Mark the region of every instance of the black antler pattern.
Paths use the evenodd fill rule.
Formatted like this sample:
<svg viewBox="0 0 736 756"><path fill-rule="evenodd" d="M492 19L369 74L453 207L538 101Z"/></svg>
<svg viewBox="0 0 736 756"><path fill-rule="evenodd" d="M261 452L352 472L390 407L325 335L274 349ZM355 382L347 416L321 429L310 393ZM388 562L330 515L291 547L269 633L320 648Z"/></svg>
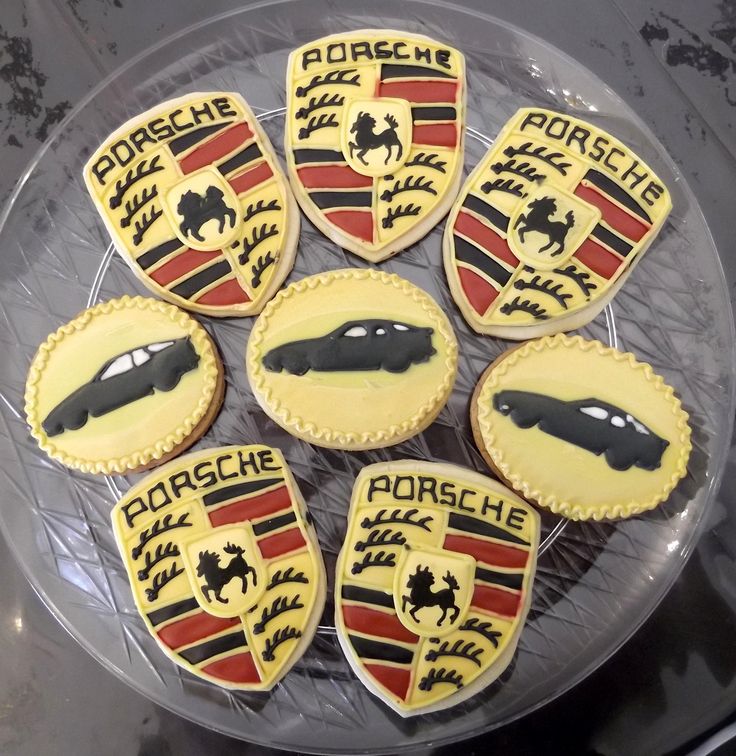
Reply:
<svg viewBox="0 0 736 756"><path fill-rule="evenodd" d="M314 76L307 85L297 87L295 91L297 97L301 97L305 96L312 90L319 87L327 85L339 85L360 86L360 78L359 74L355 73L357 69L344 69L330 72L323 76ZM351 77L350 74L356 74Z"/></svg>
<svg viewBox="0 0 736 756"><path fill-rule="evenodd" d="M471 617L458 629L462 631L475 632L481 635L485 638L492 644L494 648L498 648L499 643L498 639L503 633L492 629L492 623L488 621L482 621L475 617Z"/></svg>
<svg viewBox="0 0 736 756"><path fill-rule="evenodd" d="M438 153L431 153L419 152L414 158L405 164L407 166L420 166L436 170L441 173L446 173L446 161L440 160Z"/></svg>
<svg viewBox="0 0 736 756"><path fill-rule="evenodd" d="M406 538L398 531L395 532L389 528L382 530L371 530L365 541L358 541L355 545L355 550L361 552L367 549L383 546L401 546L406 542Z"/></svg>
<svg viewBox="0 0 736 756"><path fill-rule="evenodd" d="M334 113L322 114L318 116L310 118L306 126L301 128L298 135L300 139L307 139L312 133L325 128L330 128L339 126L339 124Z"/></svg>
<svg viewBox="0 0 736 756"><path fill-rule="evenodd" d="M370 529L380 525L389 524L410 525L419 527L431 533L428 523L433 521L432 517L428 515L420 518L415 518L419 511L416 507L404 511L398 507L389 513L387 509L381 509L373 519L366 517L361 521L361 528Z"/></svg>
<svg viewBox="0 0 736 756"><path fill-rule="evenodd" d="M548 147L542 145L532 148L533 143L529 140L518 147L508 146L504 151L504 155L511 158L518 156L535 158L543 161L552 167L563 175L567 175L567 168L571 168L571 162L562 162L558 160L565 157L563 153L550 151Z"/></svg>
<svg viewBox="0 0 736 756"><path fill-rule="evenodd" d="M432 689L434 685L444 683L453 685L459 689L463 687L463 676L458 674L456 670L448 670L443 667L439 669L432 668L429 672L428 675L422 678L418 686L421 691L428 691Z"/></svg>
<svg viewBox="0 0 736 756"><path fill-rule="evenodd" d="M545 279L543 282L540 275L536 275L530 280L519 279L514 283L514 287L519 290L531 289L543 293L552 297L565 309L567 309L567 300L572 298L572 294L561 292L562 287L562 283L555 284L551 279Z"/></svg>
<svg viewBox="0 0 736 756"><path fill-rule="evenodd" d="M352 575L357 575L361 573L365 570L371 567L396 567L395 554L381 550L381 551L372 553L366 552L362 560L353 564L351 571Z"/></svg>
<svg viewBox="0 0 736 756"><path fill-rule="evenodd" d="M296 594L290 602L286 596L277 597L272 603L270 607L265 607L262 612L260 621L254 624L253 628L254 634L260 634L264 632L267 625L271 620L280 615L286 612L305 607L300 601L300 594Z"/></svg>
<svg viewBox="0 0 736 756"><path fill-rule="evenodd" d="M115 209L121 205L123 197L129 188L142 179L165 168L159 164L162 155L156 155L149 161L146 159L141 160L134 169L130 169L126 174L124 178L117 181L115 185L116 192L110 197L109 204L110 209Z"/></svg>
<svg viewBox="0 0 736 756"><path fill-rule="evenodd" d="M240 264L244 265L248 262L251 252L261 243L265 240L272 237L279 235L277 224L271 224L270 229L265 222L260 227L253 230L253 235L251 239L246 236L243 240L243 249L238 259Z"/></svg>
<svg viewBox="0 0 736 756"><path fill-rule="evenodd" d="M308 584L309 582L303 571L295 572L293 567L289 567L285 571L279 570L275 572L265 590L269 590L277 586L290 582Z"/></svg>
<svg viewBox="0 0 736 756"><path fill-rule="evenodd" d="M586 297L590 296L591 291L597 288L597 285L593 282L589 282L590 276L587 272L578 270L574 265L570 265L563 269L554 269L554 272L568 277L576 283Z"/></svg>
<svg viewBox="0 0 736 756"><path fill-rule="evenodd" d="M144 188L140 195L134 194L131 200L125 202L125 207L126 215L120 220L120 225L124 228L129 226L134 216L145 206L158 196L158 188L154 186L150 189Z"/></svg>
<svg viewBox="0 0 736 756"><path fill-rule="evenodd" d="M157 219L163 215L163 211L159 208L155 208L149 213L145 213L141 216L140 220L135 222L135 233L133 237L133 242L134 246L138 246L140 244L149 228L154 224Z"/></svg>
<svg viewBox="0 0 736 756"><path fill-rule="evenodd" d="M384 229L393 228L394 223L398 218L418 215L421 209L420 206L410 203L405 206L399 205L395 208L388 208L387 215L382 220L382 226Z"/></svg>
<svg viewBox="0 0 736 756"><path fill-rule="evenodd" d="M295 119L305 119L317 110L329 107L338 107L344 104L345 98L339 94L335 94L331 96L327 94L323 94L319 98L311 97L307 106L303 106L296 112Z"/></svg>
<svg viewBox="0 0 736 756"><path fill-rule="evenodd" d="M150 528L146 528L140 533L138 545L134 547L131 553L133 558L136 559L142 554L144 546L153 539L166 532L179 528L193 526L188 522L189 512L184 512L177 520L172 522L173 518L173 514L167 514L161 520L156 520Z"/></svg>
<svg viewBox="0 0 736 756"><path fill-rule="evenodd" d="M144 555L144 567L138 571L137 575L139 580L147 580L153 568L162 561L168 558L181 555L179 549L173 542L170 541L165 544L158 544L153 553L147 551Z"/></svg>
<svg viewBox="0 0 736 756"><path fill-rule="evenodd" d="M510 194L522 198L527 196L523 184L516 182L512 179L500 179L484 182L481 187L481 191L488 194L494 191L498 191Z"/></svg>
<svg viewBox="0 0 736 756"><path fill-rule="evenodd" d="M545 309L538 304L527 299L521 299L518 295L510 303L506 303L500 308L500 312L506 315L510 315L516 311L522 311L532 315L536 320L544 320L549 319Z"/></svg>
<svg viewBox="0 0 736 756"><path fill-rule="evenodd" d="M474 663L480 667L481 663L479 658L483 652L483 648L478 646L472 641L464 642L461 640L456 640L451 647L449 641L444 641L438 649L432 649L427 652L424 660L432 662L443 656L464 658Z"/></svg>
<svg viewBox="0 0 736 756"><path fill-rule="evenodd" d="M275 264L276 260L272 252L268 251L265 255L259 256L257 261L251 268L252 275L251 284L254 288L260 286L262 275L270 266Z"/></svg>
<svg viewBox="0 0 736 756"><path fill-rule="evenodd" d="M436 196L437 192L433 187L433 183L431 179L424 179L420 176L410 176L405 177L403 182L397 180L391 189L386 189L381 195L380 199L387 202L391 202L395 196L401 193L409 191L422 191Z"/></svg>
<svg viewBox="0 0 736 756"><path fill-rule="evenodd" d="M184 572L184 569L179 567L177 562L174 562L169 569L165 569L155 575L153 579L151 587L145 590L146 595L149 602L155 601L161 591L166 585Z"/></svg>
<svg viewBox="0 0 736 756"><path fill-rule="evenodd" d="M262 657L264 661L269 662L275 659L274 652L278 646L289 640L302 637L302 632L291 626L287 626L276 631L273 636L266 641Z"/></svg>
<svg viewBox="0 0 736 756"><path fill-rule="evenodd" d="M242 221L247 222L260 213L281 210L282 208L277 199L275 199L266 204L265 204L263 199L254 204L253 203L249 204Z"/></svg>
<svg viewBox="0 0 736 756"><path fill-rule="evenodd" d="M491 170L496 174L509 173L519 176L529 181L540 183L546 178L546 175L539 172L527 161L519 162L512 158L502 163L499 161L491 166Z"/></svg>

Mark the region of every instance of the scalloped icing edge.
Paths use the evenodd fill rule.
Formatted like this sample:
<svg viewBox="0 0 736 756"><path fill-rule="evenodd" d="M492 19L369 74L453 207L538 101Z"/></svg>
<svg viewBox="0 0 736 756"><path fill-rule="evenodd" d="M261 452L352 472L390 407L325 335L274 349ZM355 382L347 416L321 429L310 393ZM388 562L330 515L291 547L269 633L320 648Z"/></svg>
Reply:
<svg viewBox="0 0 736 756"><path fill-rule="evenodd" d="M252 390L259 403L268 414L297 435L336 448L341 447L359 450L394 444L424 430L437 416L446 402L453 388L457 372L458 356L457 340L447 317L431 297L418 287L397 275L367 268L363 269L341 269L310 276L293 283L278 293L265 307L252 330L247 347L246 367ZM372 279L391 285L409 295L429 316L448 345L448 354L445 361L446 375L438 389L409 420L379 431L359 433L340 431L328 428L318 428L315 423L306 421L293 413L278 399L273 397L272 389L264 389L265 375L256 362L261 356L261 347L268 320L285 301L306 290L329 284L334 280L352 280Z"/></svg>
<svg viewBox="0 0 736 756"><path fill-rule="evenodd" d="M51 457L67 466L89 473L107 474L114 473L125 473L142 467L174 450L193 432L205 416L217 392L217 386L221 370L214 343L202 326L188 314L174 305L150 298L139 296L125 296L98 304L85 310L72 320L60 327L40 345L29 369L24 398L25 402L25 411L31 434L39 443L40 448ZM185 418L177 431L133 454L108 460L87 460L72 456L58 449L49 439L43 430L36 412L36 402L42 373L54 348L67 337L83 329L93 318L117 310L134 308L142 310L157 310L167 315L191 336L197 352L201 357L205 374L205 382L203 392L192 414Z"/></svg>
<svg viewBox="0 0 736 756"><path fill-rule="evenodd" d="M482 383L472 401L473 407L477 407L477 426L484 443L484 449L503 478L527 499L569 519L597 521L630 517L652 509L665 500L687 472L687 464L692 448L690 427L688 423L689 416L673 389L648 363L640 362L631 352L622 352L612 347L608 347L597 340L587 340L578 335L571 337L563 333L539 338L512 349L507 356L501 355L488 378L481 378ZM605 357L612 357L619 362L627 362L632 369L643 371L647 381L653 384L655 391L662 393L671 407L672 414L678 416L677 427L680 432L679 440L681 447L675 470L670 478L659 492L645 501L632 500L624 504L616 504L609 507L580 505L559 500L555 494L546 494L531 485L518 474L512 472L510 464L504 460L504 452L495 444L496 438L488 429L491 404L488 400L490 392L497 384L497 378L506 374L510 368L533 351L538 352L559 347L567 348L578 346L585 352L592 350Z"/></svg>

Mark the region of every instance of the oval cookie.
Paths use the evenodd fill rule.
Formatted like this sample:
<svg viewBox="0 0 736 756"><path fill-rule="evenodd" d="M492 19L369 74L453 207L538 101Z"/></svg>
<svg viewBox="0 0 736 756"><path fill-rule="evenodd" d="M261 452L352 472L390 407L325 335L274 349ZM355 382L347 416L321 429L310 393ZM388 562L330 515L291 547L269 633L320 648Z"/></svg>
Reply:
<svg viewBox="0 0 736 756"><path fill-rule="evenodd" d="M249 690L270 690L301 656L314 635L325 601L325 571L314 528L308 522L305 505L293 477L280 452L265 445L219 447L194 453L169 463L131 488L112 510L113 528L139 613L164 653L179 665L198 676L225 687Z"/></svg>
<svg viewBox="0 0 736 756"><path fill-rule="evenodd" d="M292 434L320 446L352 450L370 449L395 444L422 431L434 420L444 405L453 386L457 368L457 342L447 317L426 293L400 277L368 269L347 269L311 276L288 286L269 304L255 324L248 343L246 359L248 375L254 395L267 414Z"/></svg>
<svg viewBox="0 0 736 756"><path fill-rule="evenodd" d="M336 566L335 621L339 640L351 666L368 689L404 717L438 710L454 705L481 691L505 670L512 658L530 606L540 530L539 514L532 507L496 481L457 466L417 461L401 461L366 466L356 480L349 511L347 535Z"/></svg>
<svg viewBox="0 0 736 756"><path fill-rule="evenodd" d="M95 152L84 167L84 178L89 192L121 256L144 285L160 297L183 308L213 316L251 315L259 312L287 276L293 265L299 229L298 209L267 136L242 96L232 92L192 93L154 107L121 126Z"/></svg>
<svg viewBox="0 0 736 756"><path fill-rule="evenodd" d="M671 207L670 195L661 180L631 149L596 126L569 115L536 108L520 109L503 129L489 151L468 178L448 218L443 242L445 267L452 295L469 324L479 333L520 340L579 328L594 318L614 296L663 225Z"/></svg>
<svg viewBox="0 0 736 756"><path fill-rule="evenodd" d="M625 518L650 509L666 499L685 473L691 447L688 417L671 387L647 363L595 341L561 335L532 341L502 355L482 375L471 402L471 420L476 442L487 463L522 496L570 519Z"/></svg>
<svg viewBox="0 0 736 756"><path fill-rule="evenodd" d="M31 433L48 455L70 467L93 473L119 473L141 470L164 462L194 443L210 425L222 402L224 383L219 355L207 332L192 318L177 308L157 300L128 296L95 305L55 332L40 346L30 368L26 386L25 407Z"/></svg>
<svg viewBox="0 0 736 756"><path fill-rule="evenodd" d="M369 29L325 37L298 48L289 57L287 79L286 155L292 188L305 214L323 233L339 245L372 262L382 261L422 238L446 213L460 186L465 123L465 67L463 55L455 49L424 36L397 31Z"/></svg>

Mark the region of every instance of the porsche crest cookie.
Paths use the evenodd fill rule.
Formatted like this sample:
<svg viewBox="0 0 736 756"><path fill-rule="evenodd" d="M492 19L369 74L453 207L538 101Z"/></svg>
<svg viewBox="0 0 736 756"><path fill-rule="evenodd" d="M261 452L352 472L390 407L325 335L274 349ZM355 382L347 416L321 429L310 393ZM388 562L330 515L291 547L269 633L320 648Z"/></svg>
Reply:
<svg viewBox="0 0 736 756"><path fill-rule="evenodd" d="M496 481L458 466L417 461L401 461L371 465L362 470L356 481L348 515L347 535L336 566L335 620L339 641L353 669L368 689L403 716L422 714L452 706L479 692L501 674L512 659L530 605L540 530L539 514L532 507Z"/></svg>
<svg viewBox="0 0 736 756"><path fill-rule="evenodd" d="M503 129L487 154L468 178L448 218L444 239L444 262L452 295L469 324L479 333L520 340L579 328L594 318L613 297L659 231L671 208L670 195L662 181L630 148L597 127L572 116L535 108L520 109Z"/></svg>
<svg viewBox="0 0 736 756"><path fill-rule="evenodd" d="M221 404L224 390L223 369L215 347L207 332L190 316L170 304L147 298L126 296L91 307L49 336L37 351L28 374L24 404L31 433L48 455L68 466L92 473L122 473L144 469L164 462L193 444L208 428Z"/></svg>
<svg viewBox="0 0 736 756"><path fill-rule="evenodd" d="M674 391L648 364L599 342L561 335L531 341L504 354L484 372L471 401L471 422L477 445L490 466L513 488L529 500L571 519L602 519L627 517L651 509L666 499L685 473L691 449L689 419Z"/></svg>
<svg viewBox="0 0 736 756"><path fill-rule="evenodd" d="M447 212L460 186L463 157L466 88L464 58L459 51L429 38L392 30L364 30L318 39L290 53L287 76L286 153L292 188L307 217L327 236L341 246L371 262L380 262L425 236Z"/></svg>
<svg viewBox="0 0 736 756"><path fill-rule="evenodd" d="M256 322L249 339L246 358L247 371L253 393L265 412L291 434L320 446L350 450L370 449L396 444L422 431L436 418L450 394L457 370L457 342L447 317L425 292L398 276L368 269L345 269L309 277L289 285L270 302Z"/></svg>
<svg viewBox="0 0 736 756"><path fill-rule="evenodd" d="M89 192L120 254L141 282L159 297L184 308L213 316L251 315L259 312L287 276L293 265L299 228L298 210L268 138L244 99L233 92L193 93L164 103L143 113L116 130L88 160L83 175Z"/></svg>
<svg viewBox="0 0 736 756"><path fill-rule="evenodd" d="M303 654L316 629L325 601L325 572L314 529L308 522L303 498L280 452L265 445L218 447L190 454L165 465L130 489L111 511L114 532L140 615L165 654L179 665L198 676L225 687L258 691L271 689Z"/></svg>

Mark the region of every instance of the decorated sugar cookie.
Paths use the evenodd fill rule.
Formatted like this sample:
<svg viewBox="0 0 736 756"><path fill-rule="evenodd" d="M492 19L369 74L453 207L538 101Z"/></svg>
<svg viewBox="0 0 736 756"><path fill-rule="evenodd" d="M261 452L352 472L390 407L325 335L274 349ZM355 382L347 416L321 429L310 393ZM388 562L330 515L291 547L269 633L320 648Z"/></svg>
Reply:
<svg viewBox="0 0 736 756"><path fill-rule="evenodd" d="M685 473L691 447L688 417L674 391L647 363L595 341L561 335L534 340L502 355L482 375L471 402L471 421L477 445L489 465L512 487L528 499L570 519L599 519L627 517L651 509L666 499Z"/></svg>
<svg viewBox="0 0 736 756"><path fill-rule="evenodd" d="M540 529L539 516L532 507L494 480L454 465L402 460L364 467L355 484L348 517L347 535L336 566L335 622L340 642L350 664L367 688L403 716L422 714L452 706L472 696L494 681L511 662L530 605Z"/></svg>
<svg viewBox="0 0 736 756"><path fill-rule="evenodd" d="M215 347L207 332L191 317L172 305L148 298L126 296L91 307L59 329L40 346L30 368L26 385L25 408L31 433L48 455L70 467L93 473L120 473L144 469L164 462L193 444L208 428L221 405L224 388L223 369Z"/></svg>
<svg viewBox="0 0 736 756"><path fill-rule="evenodd" d="M341 246L370 261L380 262L422 238L446 213L459 187L462 168L465 119L465 64L460 51L424 36L397 31L368 29L321 38L290 53L287 76L286 152L292 188L305 214L327 236Z"/></svg>
<svg viewBox="0 0 736 756"><path fill-rule="evenodd" d="M320 446L352 450L370 449L396 444L422 431L436 418L451 392L457 369L457 342L447 317L426 293L400 277L368 269L349 269L322 273L291 284L274 298L258 319L249 338L246 359L248 375L254 395L266 413L293 435Z"/></svg>
<svg viewBox="0 0 736 756"><path fill-rule="evenodd" d="M114 132L92 156L84 168L85 183L122 257L143 284L158 296L183 308L214 316L257 314L287 276L293 265L299 228L298 210L268 138L244 99L233 92L194 93L165 102L132 119Z"/></svg>
<svg viewBox="0 0 736 756"><path fill-rule="evenodd" d="M325 601L325 572L314 529L308 522L304 501L280 452L265 445L218 447L190 454L164 466L129 490L111 511L114 531L140 614L161 648L174 662L198 676L225 687L252 690L270 690L299 659L314 635Z"/></svg>
<svg viewBox="0 0 736 756"><path fill-rule="evenodd" d="M601 129L575 117L536 108L520 109L503 129L487 154L468 178L448 218L444 239L444 263L451 291L466 320L478 332L518 340L579 328L594 318L613 297L659 231L671 208L670 194L660 179L631 149Z"/></svg>

